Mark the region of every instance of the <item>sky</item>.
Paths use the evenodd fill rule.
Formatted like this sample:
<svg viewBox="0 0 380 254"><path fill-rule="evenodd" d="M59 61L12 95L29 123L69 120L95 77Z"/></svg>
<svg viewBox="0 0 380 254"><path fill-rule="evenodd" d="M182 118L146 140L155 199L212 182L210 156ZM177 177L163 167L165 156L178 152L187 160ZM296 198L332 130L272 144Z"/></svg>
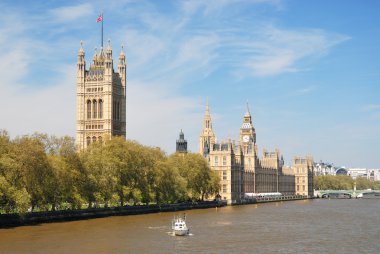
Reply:
<svg viewBox="0 0 380 254"><path fill-rule="evenodd" d="M143 0L41 1L2 0L0 20L0 129L6 129L12 137L40 132L58 136L75 136L76 61L81 39L86 55L87 64L91 61L95 47L100 48L100 23L95 23L100 11L104 12L104 40L110 39L115 60L124 44L127 63L127 138L149 146L160 147L168 154L175 152L175 143L182 128L190 151L197 152L206 100L208 98L215 133L218 141L237 139L248 102L256 132L260 157L264 148L273 151L278 147L289 165L294 156L312 155L315 161L329 162L337 166L372 168L380 168L380 14L380 1L332 0L309 1L299 0L265 0L147 1Z"/></svg>

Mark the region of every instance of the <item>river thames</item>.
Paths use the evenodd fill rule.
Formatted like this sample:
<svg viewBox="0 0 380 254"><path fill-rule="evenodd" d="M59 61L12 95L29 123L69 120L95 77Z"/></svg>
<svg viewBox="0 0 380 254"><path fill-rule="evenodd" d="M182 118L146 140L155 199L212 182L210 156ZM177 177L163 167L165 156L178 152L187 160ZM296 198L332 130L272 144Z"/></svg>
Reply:
<svg viewBox="0 0 380 254"><path fill-rule="evenodd" d="M380 200L327 200L318 199L251 205L237 206L212 209L186 211L187 223L190 228L191 236L177 237L170 235L171 221L175 213L165 213L142 215L112 217L79 221L35 225L6 229L0 229L0 253L380 253Z"/></svg>

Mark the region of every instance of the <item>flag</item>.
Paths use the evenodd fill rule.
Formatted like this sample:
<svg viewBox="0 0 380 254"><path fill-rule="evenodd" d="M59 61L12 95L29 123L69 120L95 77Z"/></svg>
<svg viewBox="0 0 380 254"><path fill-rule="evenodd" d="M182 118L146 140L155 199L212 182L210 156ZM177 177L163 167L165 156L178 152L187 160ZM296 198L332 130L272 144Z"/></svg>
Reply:
<svg viewBox="0 0 380 254"><path fill-rule="evenodd" d="M96 20L96 22L101 22L103 19L103 17L101 13Z"/></svg>

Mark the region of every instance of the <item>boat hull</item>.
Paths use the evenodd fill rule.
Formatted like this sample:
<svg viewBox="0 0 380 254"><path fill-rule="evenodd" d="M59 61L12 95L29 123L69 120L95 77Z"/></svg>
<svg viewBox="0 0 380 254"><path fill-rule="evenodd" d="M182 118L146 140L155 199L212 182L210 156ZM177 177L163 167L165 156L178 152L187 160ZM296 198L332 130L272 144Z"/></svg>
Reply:
<svg viewBox="0 0 380 254"><path fill-rule="evenodd" d="M177 236L184 236L189 234L189 230L188 229L185 229L181 230L174 230L174 234Z"/></svg>

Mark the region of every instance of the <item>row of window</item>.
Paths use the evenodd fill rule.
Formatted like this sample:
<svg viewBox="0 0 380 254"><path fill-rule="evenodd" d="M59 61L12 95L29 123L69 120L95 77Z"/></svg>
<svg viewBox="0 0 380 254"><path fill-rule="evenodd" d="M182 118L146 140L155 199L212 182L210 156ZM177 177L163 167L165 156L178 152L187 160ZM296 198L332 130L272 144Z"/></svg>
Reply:
<svg viewBox="0 0 380 254"><path fill-rule="evenodd" d="M86 129L103 129L103 125L86 125Z"/></svg>
<svg viewBox="0 0 380 254"><path fill-rule="evenodd" d="M100 98L99 101L98 101L94 99L93 101L89 100L87 100L87 119L92 119L103 118L103 102Z"/></svg>
<svg viewBox="0 0 380 254"><path fill-rule="evenodd" d="M103 90L102 86L101 88L87 88L87 90L85 91L90 92L103 91Z"/></svg>
<svg viewBox="0 0 380 254"><path fill-rule="evenodd" d="M219 160L218 156L215 156L214 161L214 166L218 166L219 164ZM227 160L226 156L223 156L222 159L222 165L225 166L227 165Z"/></svg>
<svg viewBox="0 0 380 254"><path fill-rule="evenodd" d="M103 100L99 99L100 100L93 99L95 100L87 100L86 107L87 105L87 119L99 119L103 118ZM114 100L113 105L113 119L117 120L121 120L122 108L122 103Z"/></svg>
<svg viewBox="0 0 380 254"><path fill-rule="evenodd" d="M302 185L302 191L303 191L307 190L305 189L305 185ZM300 188L299 187L301 186L297 185L297 191L300 191Z"/></svg>
<svg viewBox="0 0 380 254"><path fill-rule="evenodd" d="M88 147L92 142L100 141L100 142L102 141L102 137L100 136L98 137L94 136L91 138L92 137L88 137L86 138L87 144Z"/></svg>

